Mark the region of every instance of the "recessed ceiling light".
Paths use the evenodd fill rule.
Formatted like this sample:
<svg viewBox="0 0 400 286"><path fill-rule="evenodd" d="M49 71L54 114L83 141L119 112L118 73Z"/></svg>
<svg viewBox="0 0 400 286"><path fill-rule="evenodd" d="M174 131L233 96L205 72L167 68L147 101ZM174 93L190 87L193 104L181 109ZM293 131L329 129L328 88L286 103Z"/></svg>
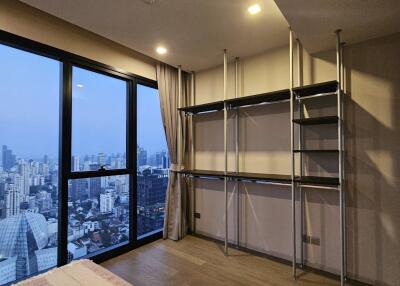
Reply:
<svg viewBox="0 0 400 286"><path fill-rule="evenodd" d="M83 88L84 86L81 84L80 84L75 85L79 88Z"/></svg>
<svg viewBox="0 0 400 286"><path fill-rule="evenodd" d="M253 4L255 5L251 5L248 9L248 12L253 15L259 13L261 10L261 8L259 4Z"/></svg>
<svg viewBox="0 0 400 286"><path fill-rule="evenodd" d="M166 52L167 54L167 49L164 47L160 46L156 48L156 52L161 55L165 54Z"/></svg>

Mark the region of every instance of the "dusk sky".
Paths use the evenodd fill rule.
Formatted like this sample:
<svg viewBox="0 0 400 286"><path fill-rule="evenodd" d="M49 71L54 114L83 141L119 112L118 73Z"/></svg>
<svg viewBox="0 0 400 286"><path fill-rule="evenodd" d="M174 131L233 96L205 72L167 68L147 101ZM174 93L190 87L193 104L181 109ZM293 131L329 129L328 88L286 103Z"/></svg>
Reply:
<svg viewBox="0 0 400 286"><path fill-rule="evenodd" d="M1 45L0 47L0 145L7 145L19 157L28 158L41 158L46 154L55 159L58 155L59 107L60 65L57 61ZM82 155L103 152L108 154L115 153L123 153L125 149L126 133L126 83L122 80L109 77L79 68L73 68L73 102L72 137L72 154ZM155 152L167 149L161 118L158 94L157 90L143 86L138 86L138 144L151 154Z"/></svg>

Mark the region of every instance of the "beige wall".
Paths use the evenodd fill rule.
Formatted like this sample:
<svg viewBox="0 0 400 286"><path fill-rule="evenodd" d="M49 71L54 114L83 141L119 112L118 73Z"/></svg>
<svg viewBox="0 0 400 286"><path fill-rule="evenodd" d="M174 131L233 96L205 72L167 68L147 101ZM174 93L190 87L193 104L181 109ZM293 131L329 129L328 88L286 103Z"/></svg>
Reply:
<svg viewBox="0 0 400 286"><path fill-rule="evenodd" d="M129 72L151 79L156 79L155 68L155 60L150 58L109 40L83 29L15 0L0 0L0 29L6 31L79 55L108 65Z"/></svg>
<svg viewBox="0 0 400 286"><path fill-rule="evenodd" d="M346 133L346 170L348 202L348 269L351 277L378 285L400 285L400 71L400 34L373 40L344 48L346 86L345 121ZM291 249L290 188L246 183L240 186L240 240L243 245L285 258L290 259ZM289 103L240 109L240 171L290 174L290 142ZM328 190L309 190L305 191L306 201L306 233L320 239L320 245L305 245L305 257L309 265L338 273L340 260L338 200L337 192ZM288 88L289 76L288 49L281 49L242 60L240 66L240 96ZM196 116L196 169L223 169L223 119L222 114ZM197 232L223 238L223 181L210 181L198 179L196 183L196 207L202 218L197 220ZM303 78L305 84L335 79L335 54L333 50L313 57L304 52ZM222 67L197 73L196 78L196 103L203 103L222 99ZM306 144L310 147L335 147L336 129L325 126L308 129ZM320 156L307 159L308 171L313 174L336 174L335 158L324 158ZM237 197L232 183L230 187L229 214L230 240L235 242ZM308 105L306 110L310 116L332 114L334 103L325 98L314 106ZM234 170L234 134L232 113L229 117L229 169ZM228 74L228 97L234 97L233 68L230 64Z"/></svg>

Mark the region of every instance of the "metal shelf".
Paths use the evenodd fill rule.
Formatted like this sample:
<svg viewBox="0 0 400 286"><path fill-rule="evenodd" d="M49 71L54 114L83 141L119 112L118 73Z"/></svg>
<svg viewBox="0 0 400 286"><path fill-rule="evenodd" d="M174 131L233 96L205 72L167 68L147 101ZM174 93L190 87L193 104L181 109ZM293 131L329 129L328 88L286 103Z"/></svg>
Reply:
<svg viewBox="0 0 400 286"><path fill-rule="evenodd" d="M315 84L314 84L298 87L292 89L297 98L301 98L309 96L318 95L330 94L334 94L337 92L338 88L338 84L339 84L337 80L332 81L323 82Z"/></svg>
<svg viewBox="0 0 400 286"><path fill-rule="evenodd" d="M235 173L237 172L234 173L228 173L228 175L227 176L235 179L239 181L246 180L252 181L255 182L267 182L286 183L291 183L291 175L275 174L251 173L243 172L241 172Z"/></svg>
<svg viewBox="0 0 400 286"><path fill-rule="evenodd" d="M203 170L193 170L185 169L187 170L176 171L179 173L192 176L195 177L213 178L217 178L224 179L226 176L224 171Z"/></svg>
<svg viewBox="0 0 400 286"><path fill-rule="evenodd" d="M226 175L224 171L203 170L183 170L177 172L179 173L189 175L193 177L206 178L218 178L222 179L227 178L240 181L245 180L256 182L266 182L287 183L291 183L291 175L273 174L254 173L242 172L227 172Z"/></svg>
<svg viewBox="0 0 400 286"><path fill-rule="evenodd" d="M232 99L229 99L225 101L227 108L231 109L234 108L251 106L270 103L275 103L285 101L289 101L290 99L290 92L291 91L288 89L276 91L260 94L236 98Z"/></svg>
<svg viewBox="0 0 400 286"><path fill-rule="evenodd" d="M301 125L314 125L333 124L337 124L338 122L338 116L323 116L325 117L306 118L297 119L293 119L293 123L295 123Z"/></svg>
<svg viewBox="0 0 400 286"><path fill-rule="evenodd" d="M292 180L290 175L278 174L251 173L243 172L228 172L226 175L223 171L203 170L182 170L177 172L182 174L189 175L196 178L216 178L220 179L229 178L234 180L243 181L261 182L284 183L291 184ZM294 181L301 183L332 186L339 185L339 179L334 177L302 176L304 177L296 177Z"/></svg>
<svg viewBox="0 0 400 286"><path fill-rule="evenodd" d="M295 182L306 184L319 185L332 186L336 186L340 185L339 178L333 177L328 177L308 176L303 176L301 177L297 177L295 178Z"/></svg>
<svg viewBox="0 0 400 286"><path fill-rule="evenodd" d="M222 101L216 101L218 102L213 102L199 105L195 105L186 107L178 108L179 111L182 111L186 113L193 114L198 114L202 113L215 112L220 111L224 109L224 102Z"/></svg>
<svg viewBox="0 0 400 286"><path fill-rule="evenodd" d="M339 151L340 150L334 149L307 149L309 150L305 149L301 149L303 150L293 150L294 153L338 153Z"/></svg>

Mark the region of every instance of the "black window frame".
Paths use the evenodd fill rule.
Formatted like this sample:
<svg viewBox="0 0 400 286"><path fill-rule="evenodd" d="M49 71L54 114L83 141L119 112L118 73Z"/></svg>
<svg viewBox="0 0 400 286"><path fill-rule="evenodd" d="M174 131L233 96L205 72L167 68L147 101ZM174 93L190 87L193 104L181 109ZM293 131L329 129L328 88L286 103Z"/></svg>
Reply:
<svg viewBox="0 0 400 286"><path fill-rule="evenodd" d="M137 139L137 88L138 84L158 89L157 81L153 80L77 55L27 38L16 35L0 29L0 44L56 60L60 62L60 67L59 132L59 166L58 197L59 201L58 228L58 248L57 267L62 266L68 263L68 253L67 249L68 239L68 181L74 179L121 175L129 175L129 198L130 204L129 209L130 215L129 242L121 246L105 250L88 257L98 263L112 258L163 237L161 231L139 240L137 238L137 174L136 167L137 155L136 151ZM108 76L127 81L127 99L126 168L118 169L91 171L83 171L75 172L71 170L72 101L72 67L81 68Z"/></svg>

